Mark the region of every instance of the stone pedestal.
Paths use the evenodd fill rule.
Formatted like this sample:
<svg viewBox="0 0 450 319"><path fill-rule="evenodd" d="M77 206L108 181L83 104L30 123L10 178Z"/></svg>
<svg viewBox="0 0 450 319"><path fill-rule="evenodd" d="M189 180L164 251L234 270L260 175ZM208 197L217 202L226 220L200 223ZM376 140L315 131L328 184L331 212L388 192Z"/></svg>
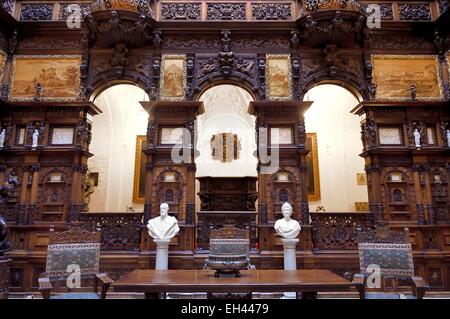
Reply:
<svg viewBox="0 0 450 319"><path fill-rule="evenodd" d="M155 243L157 247L156 250L156 258L155 269L158 270L168 270L168 259L169 247L170 239L154 239L154 243Z"/></svg>
<svg viewBox="0 0 450 319"><path fill-rule="evenodd" d="M296 245L299 241L299 239L295 238L297 239L282 239L282 241L284 249L284 270L295 270L297 269L296 258ZM285 292L284 294L284 298L289 299L295 299L296 297L296 293L294 292Z"/></svg>
<svg viewBox="0 0 450 319"><path fill-rule="evenodd" d="M297 239L282 239L282 241L284 249L284 269L287 270L295 270L297 269L296 260L296 245L299 241L299 239L295 238Z"/></svg>
<svg viewBox="0 0 450 319"><path fill-rule="evenodd" d="M8 298L9 276L9 264L12 260L5 257L0 257L0 299L6 299Z"/></svg>

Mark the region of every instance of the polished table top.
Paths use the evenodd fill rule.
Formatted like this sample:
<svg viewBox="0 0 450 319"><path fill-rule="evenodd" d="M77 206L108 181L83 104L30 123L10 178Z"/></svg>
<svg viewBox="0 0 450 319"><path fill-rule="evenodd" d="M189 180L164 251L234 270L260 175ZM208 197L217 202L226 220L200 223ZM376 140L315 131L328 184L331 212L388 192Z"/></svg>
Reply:
<svg viewBox="0 0 450 319"><path fill-rule="evenodd" d="M168 292L180 292L184 291L195 292L229 292L256 291L261 292L292 291L339 291L348 290L352 287L351 282L327 270L249 270L241 271L241 277L236 277L233 275L221 275L221 277L214 277L214 271L208 270L160 270L136 269L119 280L113 283L114 291L141 292L161 291Z"/></svg>

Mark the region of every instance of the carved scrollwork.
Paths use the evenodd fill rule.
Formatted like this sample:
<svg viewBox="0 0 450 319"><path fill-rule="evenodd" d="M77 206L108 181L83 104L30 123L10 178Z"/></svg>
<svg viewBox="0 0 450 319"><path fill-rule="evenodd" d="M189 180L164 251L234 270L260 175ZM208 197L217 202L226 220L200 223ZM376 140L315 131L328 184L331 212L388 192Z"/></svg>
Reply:
<svg viewBox="0 0 450 319"><path fill-rule="evenodd" d="M358 229L362 229L366 230L371 224L369 215L364 213L359 213L337 214L321 212L322 213L317 213L311 214L313 229L313 244L314 250L356 250L358 246L357 238L358 234Z"/></svg>
<svg viewBox="0 0 450 319"><path fill-rule="evenodd" d="M252 3L252 18L255 20L289 20L292 18L291 5L290 3Z"/></svg>
<svg viewBox="0 0 450 319"><path fill-rule="evenodd" d="M246 3L207 3L207 20L246 20Z"/></svg>
<svg viewBox="0 0 450 319"><path fill-rule="evenodd" d="M418 21L430 21L431 19L431 14L430 5L427 3L422 3L420 4L399 4L399 12L400 20L406 20L411 21L409 20Z"/></svg>
<svg viewBox="0 0 450 319"><path fill-rule="evenodd" d="M140 234L140 230L142 217L141 213L111 214L104 214L106 213L96 214L91 213L89 214L82 214L80 218L82 222L83 228L91 232L97 229L101 229L101 239L100 241L102 250L139 250Z"/></svg>
<svg viewBox="0 0 450 319"><path fill-rule="evenodd" d="M49 3L45 3L41 4L37 3L29 3L21 5L20 20L25 21L48 20L52 20L53 10L53 4Z"/></svg>
<svg viewBox="0 0 450 319"><path fill-rule="evenodd" d="M161 4L160 15L162 20L200 20L201 16L201 3L174 3L170 2L170 3L163 2Z"/></svg>

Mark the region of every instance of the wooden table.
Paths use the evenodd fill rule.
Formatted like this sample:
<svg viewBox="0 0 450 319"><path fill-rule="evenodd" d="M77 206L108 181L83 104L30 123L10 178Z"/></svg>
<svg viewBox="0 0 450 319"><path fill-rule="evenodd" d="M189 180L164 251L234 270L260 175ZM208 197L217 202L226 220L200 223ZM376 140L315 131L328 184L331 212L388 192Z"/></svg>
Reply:
<svg viewBox="0 0 450 319"><path fill-rule="evenodd" d="M253 270L241 271L241 277L228 276L214 277L214 272L210 270L159 270L137 269L112 284L115 292L144 292L147 298L157 295L164 298L166 292L180 292L233 293L274 292L296 292L298 297L301 291L304 298L316 298L319 291L326 292L349 291L352 286L351 282L327 270Z"/></svg>

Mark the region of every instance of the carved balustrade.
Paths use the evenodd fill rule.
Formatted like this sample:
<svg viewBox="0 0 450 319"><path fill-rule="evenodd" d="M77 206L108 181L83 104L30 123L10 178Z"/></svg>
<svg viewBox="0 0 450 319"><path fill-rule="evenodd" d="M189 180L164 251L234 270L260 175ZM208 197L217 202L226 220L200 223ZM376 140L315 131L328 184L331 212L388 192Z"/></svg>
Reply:
<svg viewBox="0 0 450 319"><path fill-rule="evenodd" d="M355 213L351 212L347 213L329 212L320 212L316 213L310 213L313 229L313 250L356 250L358 245L356 240L358 228L364 230L372 227L372 219L369 213L361 212Z"/></svg>
<svg viewBox="0 0 450 319"><path fill-rule="evenodd" d="M93 231L97 229L101 229L101 250L129 250L139 250L140 236L140 230L142 223L143 213L130 213L82 213L81 218L82 226L86 229Z"/></svg>

